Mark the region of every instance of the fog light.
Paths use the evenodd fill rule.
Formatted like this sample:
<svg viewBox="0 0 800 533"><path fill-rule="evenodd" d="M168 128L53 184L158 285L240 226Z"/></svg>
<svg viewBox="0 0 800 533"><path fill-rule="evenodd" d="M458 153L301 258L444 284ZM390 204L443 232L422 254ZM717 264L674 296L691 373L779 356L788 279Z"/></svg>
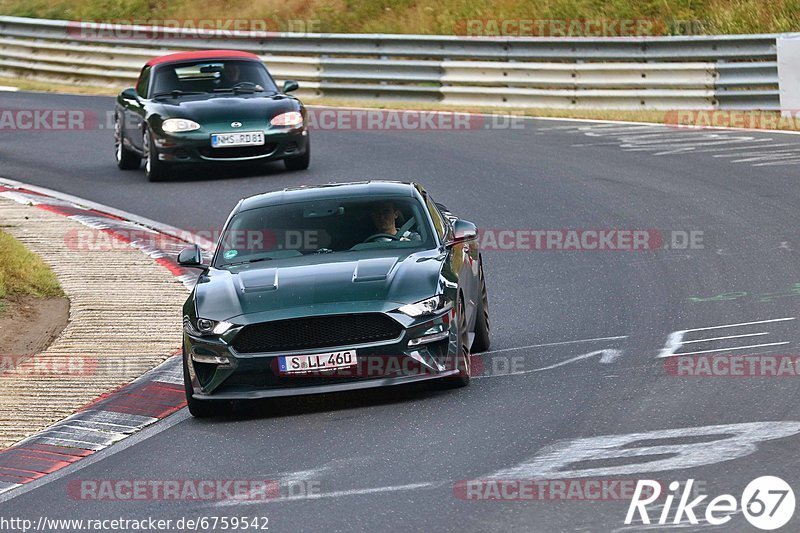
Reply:
<svg viewBox="0 0 800 533"><path fill-rule="evenodd" d="M199 363L204 363L222 365L230 365L230 360L228 357L213 355L205 355L194 353L192 353L192 360Z"/></svg>
<svg viewBox="0 0 800 533"><path fill-rule="evenodd" d="M442 340L449 338L449 332L445 331L443 332L437 333L416 338L410 340L408 344L410 346L417 346Z"/></svg>

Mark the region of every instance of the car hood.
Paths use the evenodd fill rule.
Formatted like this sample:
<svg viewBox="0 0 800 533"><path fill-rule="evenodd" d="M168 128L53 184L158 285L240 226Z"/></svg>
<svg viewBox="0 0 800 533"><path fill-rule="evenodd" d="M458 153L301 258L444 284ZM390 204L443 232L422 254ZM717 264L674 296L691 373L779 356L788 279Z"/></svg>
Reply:
<svg viewBox="0 0 800 533"><path fill-rule="evenodd" d="M298 101L292 98L274 98L269 96L248 94L244 95L229 95L224 94L220 95L198 97L168 98L159 99L153 106L153 113L163 118L183 118L193 120L201 124L216 123L229 123L234 120L242 123L242 129L248 127L248 123L252 126L263 128L264 122L281 113L300 110L300 105Z"/></svg>
<svg viewBox="0 0 800 533"><path fill-rule="evenodd" d="M436 294L444 256L435 250L398 256L395 249L391 255L374 251L346 252L334 255L312 256L259 263L245 269L213 269L199 279L194 293L197 316L241 324L330 313L385 312L405 304L416 302Z"/></svg>

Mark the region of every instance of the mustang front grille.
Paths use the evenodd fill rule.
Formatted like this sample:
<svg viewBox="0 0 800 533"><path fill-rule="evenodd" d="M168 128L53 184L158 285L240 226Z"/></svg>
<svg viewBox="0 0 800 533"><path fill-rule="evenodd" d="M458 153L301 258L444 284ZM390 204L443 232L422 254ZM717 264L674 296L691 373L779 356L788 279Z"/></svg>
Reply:
<svg viewBox="0 0 800 533"><path fill-rule="evenodd" d="M233 339L232 346L238 353L251 353L285 351L341 346L391 340L397 338L402 332L402 326L388 316L377 313L311 317L268 322L245 326Z"/></svg>

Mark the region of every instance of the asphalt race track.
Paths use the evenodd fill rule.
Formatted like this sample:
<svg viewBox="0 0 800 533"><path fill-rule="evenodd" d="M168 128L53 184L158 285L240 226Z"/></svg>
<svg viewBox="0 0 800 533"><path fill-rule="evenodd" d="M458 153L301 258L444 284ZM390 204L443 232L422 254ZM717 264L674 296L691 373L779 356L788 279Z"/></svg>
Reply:
<svg viewBox="0 0 800 533"><path fill-rule="evenodd" d="M302 184L375 179L420 180L437 200L485 230L658 230L670 245L674 236L703 235L694 247L649 251L500 249L483 251L494 329L493 352L481 355L484 374L462 390L398 389L274 401L245 407L230 419L194 420L184 410L86 461L4 497L3 516L65 518L267 516L271 531L572 531L642 530L641 520L625 527L629 498L608 497L597 501L550 498L520 501L463 499L457 483L475 479L659 480L664 482L693 480L711 497L729 493L738 499L748 482L763 475L778 475L796 489L800 486L800 384L798 376L708 377L674 375L667 362L679 355L799 355L800 279L800 136L726 131L686 131L660 127L529 120L519 128L484 128L468 131L314 131L311 170L291 173L275 162L256 171L194 172L168 183L148 183L142 171L117 171L113 158L111 130L95 128L82 131L0 131L0 176L72 194L193 231L218 229L239 197ZM276 501L95 501L74 496L78 480L277 480L292 493ZM111 109L111 98L3 93L2 108ZM701 525L692 528L752 531L739 510L725 526ZM662 509L651 507L650 519L656 521ZM785 530L798 530L795 517Z"/></svg>

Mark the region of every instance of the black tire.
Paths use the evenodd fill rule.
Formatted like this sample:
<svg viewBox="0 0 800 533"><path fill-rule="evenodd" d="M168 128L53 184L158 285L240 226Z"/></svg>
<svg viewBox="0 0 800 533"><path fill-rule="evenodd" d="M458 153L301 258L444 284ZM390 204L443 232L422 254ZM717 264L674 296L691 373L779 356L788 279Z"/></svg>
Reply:
<svg viewBox="0 0 800 533"><path fill-rule="evenodd" d="M479 268L480 300L477 311L477 316L474 330L475 336L471 349L471 353L479 353L489 350L491 343L491 325L489 315L489 305L482 263L481 261Z"/></svg>
<svg viewBox="0 0 800 533"><path fill-rule="evenodd" d="M115 156L118 168L122 170L135 170L139 168L141 164L141 157L137 154L127 149L122 141L122 125L119 116L115 116L114 144L115 150Z"/></svg>
<svg viewBox="0 0 800 533"><path fill-rule="evenodd" d="M187 401L188 410L193 417L200 418L204 418L220 416L227 412L226 403L221 401L205 400L198 400L193 398L193 389L188 369L188 357L184 350L183 359L183 371L185 392Z"/></svg>
<svg viewBox="0 0 800 533"><path fill-rule="evenodd" d="M143 148L145 163L145 174L150 182L157 182L167 180L167 165L159 160L157 150L154 145L152 134L148 128L143 135Z"/></svg>
<svg viewBox="0 0 800 533"><path fill-rule="evenodd" d="M465 387L469 385L471 368L470 353L468 343L468 332L466 322L466 316L463 298L459 297L457 313L456 317L458 326L458 351L455 362L455 367L460 374L443 378L442 383L443 388L448 389L452 389Z"/></svg>
<svg viewBox="0 0 800 533"><path fill-rule="evenodd" d="M308 170L310 164L311 148L310 139L307 139L307 145L305 153L300 156L284 158L284 162L285 168L290 171Z"/></svg>

